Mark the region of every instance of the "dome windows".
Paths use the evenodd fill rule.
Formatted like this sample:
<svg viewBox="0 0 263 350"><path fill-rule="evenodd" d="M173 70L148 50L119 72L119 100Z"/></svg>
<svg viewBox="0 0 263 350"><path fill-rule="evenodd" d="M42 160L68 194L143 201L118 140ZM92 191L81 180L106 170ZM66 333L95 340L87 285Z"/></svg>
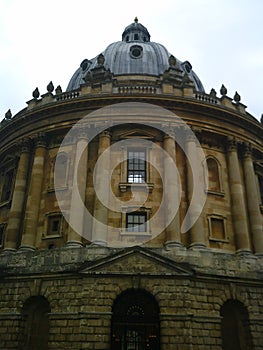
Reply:
<svg viewBox="0 0 263 350"><path fill-rule="evenodd" d="M123 40L123 41L128 42L136 41L143 42L148 42L150 41L145 34L140 32L141 31L135 31L137 32L132 32L125 36Z"/></svg>
<svg viewBox="0 0 263 350"><path fill-rule="evenodd" d="M136 58L140 58L142 57L143 49L141 46L137 45L133 45L132 47L131 45L130 52L130 56L133 58L138 59Z"/></svg>

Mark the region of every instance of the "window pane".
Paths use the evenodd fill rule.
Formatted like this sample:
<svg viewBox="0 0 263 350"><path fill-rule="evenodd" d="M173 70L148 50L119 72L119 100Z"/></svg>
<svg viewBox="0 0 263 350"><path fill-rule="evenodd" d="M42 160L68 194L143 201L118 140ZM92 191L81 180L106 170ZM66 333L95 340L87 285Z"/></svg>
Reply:
<svg viewBox="0 0 263 350"><path fill-rule="evenodd" d="M137 214L132 213L130 214L126 214L126 227L127 231L132 232L145 232L147 231L146 222L147 218L146 217L146 213L135 213Z"/></svg>
<svg viewBox="0 0 263 350"><path fill-rule="evenodd" d="M127 168L128 178L128 182L131 183L141 183L145 182L146 178L146 163L145 161L146 155L144 151L140 151L136 150L138 151L128 151L128 157L127 164L128 170Z"/></svg>
<svg viewBox="0 0 263 350"><path fill-rule="evenodd" d="M49 217L48 218L48 230L47 235L51 235L58 234L60 233L61 217L62 216L51 216Z"/></svg>

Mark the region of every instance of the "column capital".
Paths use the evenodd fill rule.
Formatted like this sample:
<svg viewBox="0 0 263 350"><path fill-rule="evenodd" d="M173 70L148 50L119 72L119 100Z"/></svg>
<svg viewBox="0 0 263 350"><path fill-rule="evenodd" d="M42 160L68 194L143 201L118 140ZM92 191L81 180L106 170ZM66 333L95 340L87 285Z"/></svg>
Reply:
<svg viewBox="0 0 263 350"><path fill-rule="evenodd" d="M31 149L32 143L30 139L29 138L25 138L21 140L20 145L19 145L21 149L21 153L29 153Z"/></svg>
<svg viewBox="0 0 263 350"><path fill-rule="evenodd" d="M85 140L87 141L89 140L88 133L88 126L80 125L82 126L78 126L74 127L73 131L71 131L72 137L72 141L76 143L81 140Z"/></svg>
<svg viewBox="0 0 263 350"><path fill-rule="evenodd" d="M164 124L166 125L162 125L162 129L164 132L165 133L164 138L166 138L170 137L174 139L175 137L176 130L176 126L171 124Z"/></svg>
<svg viewBox="0 0 263 350"><path fill-rule="evenodd" d="M23 138L16 143L18 144L16 144L20 154L25 153L30 153L32 144L32 142L30 138Z"/></svg>
<svg viewBox="0 0 263 350"><path fill-rule="evenodd" d="M46 133L42 132L40 132L38 133L33 136L33 140L36 148L43 147L41 148L46 148L47 146Z"/></svg>
<svg viewBox="0 0 263 350"><path fill-rule="evenodd" d="M192 142L194 142L196 145L198 140L194 132L189 132L189 130L186 134L186 141L187 143Z"/></svg>
<svg viewBox="0 0 263 350"><path fill-rule="evenodd" d="M109 130L106 130L102 131L99 135L99 137L106 137L111 138L111 134Z"/></svg>
<svg viewBox="0 0 263 350"><path fill-rule="evenodd" d="M227 150L230 151L237 151L238 142L237 141L235 138L228 138L227 141Z"/></svg>
<svg viewBox="0 0 263 350"><path fill-rule="evenodd" d="M87 131L85 127L79 127L81 128L77 128L77 141L82 140L88 140L88 136Z"/></svg>
<svg viewBox="0 0 263 350"><path fill-rule="evenodd" d="M252 156L252 145L248 142L244 142L242 145L242 154L244 158L248 158L246 157L251 158Z"/></svg>
<svg viewBox="0 0 263 350"><path fill-rule="evenodd" d="M195 142L196 146L199 142L199 140L201 137L202 130L200 128L196 127L188 127L184 126L182 130L183 130L185 136L186 142Z"/></svg>

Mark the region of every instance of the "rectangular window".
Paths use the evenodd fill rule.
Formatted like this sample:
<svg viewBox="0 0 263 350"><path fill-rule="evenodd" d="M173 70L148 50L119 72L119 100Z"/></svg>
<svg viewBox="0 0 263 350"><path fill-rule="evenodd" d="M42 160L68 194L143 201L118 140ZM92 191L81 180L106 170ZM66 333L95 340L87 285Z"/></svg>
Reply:
<svg viewBox="0 0 263 350"><path fill-rule="evenodd" d="M211 218L211 225L212 237L216 239L222 240L225 239L224 221L223 219L213 218Z"/></svg>
<svg viewBox="0 0 263 350"><path fill-rule="evenodd" d="M145 232L147 231L147 227L146 223L147 221L147 217L146 213L140 213L136 212L134 213L127 213L126 216L126 231L131 232Z"/></svg>
<svg viewBox="0 0 263 350"><path fill-rule="evenodd" d="M146 152L143 150L129 150L128 152L127 167L128 183L142 183L146 182Z"/></svg>
<svg viewBox="0 0 263 350"><path fill-rule="evenodd" d="M51 236L49 235L55 236L53 235L57 236L60 235L61 231L61 216L57 215L53 216L49 216L48 219L48 227L47 236Z"/></svg>
<svg viewBox="0 0 263 350"><path fill-rule="evenodd" d="M209 232L209 238L211 241L228 242L228 240L226 230L226 220L223 216L217 215L210 215L212 216L208 216Z"/></svg>

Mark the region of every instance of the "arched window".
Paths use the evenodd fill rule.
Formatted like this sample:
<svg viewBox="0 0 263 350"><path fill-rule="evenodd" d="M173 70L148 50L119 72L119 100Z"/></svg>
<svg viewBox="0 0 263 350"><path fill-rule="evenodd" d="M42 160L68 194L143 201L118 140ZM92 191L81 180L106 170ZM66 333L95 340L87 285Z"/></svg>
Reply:
<svg viewBox="0 0 263 350"><path fill-rule="evenodd" d="M0 181L1 191L0 202L4 202L9 200L11 199L11 195L13 190L14 180L15 169L13 168L12 168L4 171L1 177Z"/></svg>
<svg viewBox="0 0 263 350"><path fill-rule="evenodd" d="M44 297L40 296L36 296L30 298L26 301L22 310L22 332L21 345L20 349L27 350L48 350L49 323L48 313L50 313L50 306L48 301Z"/></svg>
<svg viewBox="0 0 263 350"><path fill-rule="evenodd" d="M236 300L228 300L221 308L222 324L221 322L222 338L222 350L247 350L252 349L252 345L250 332L249 327L249 319L247 310L244 305L240 302Z"/></svg>
<svg viewBox="0 0 263 350"><path fill-rule="evenodd" d="M211 157L207 159L208 178L209 183L208 184L208 191L215 192L221 192L221 186L220 177L219 166L218 161Z"/></svg>
<svg viewBox="0 0 263 350"><path fill-rule="evenodd" d="M159 307L154 297L149 293L140 289L128 289L117 297L113 305L112 312L111 348L113 350L143 350L147 349L152 350L160 350L159 311Z"/></svg>

